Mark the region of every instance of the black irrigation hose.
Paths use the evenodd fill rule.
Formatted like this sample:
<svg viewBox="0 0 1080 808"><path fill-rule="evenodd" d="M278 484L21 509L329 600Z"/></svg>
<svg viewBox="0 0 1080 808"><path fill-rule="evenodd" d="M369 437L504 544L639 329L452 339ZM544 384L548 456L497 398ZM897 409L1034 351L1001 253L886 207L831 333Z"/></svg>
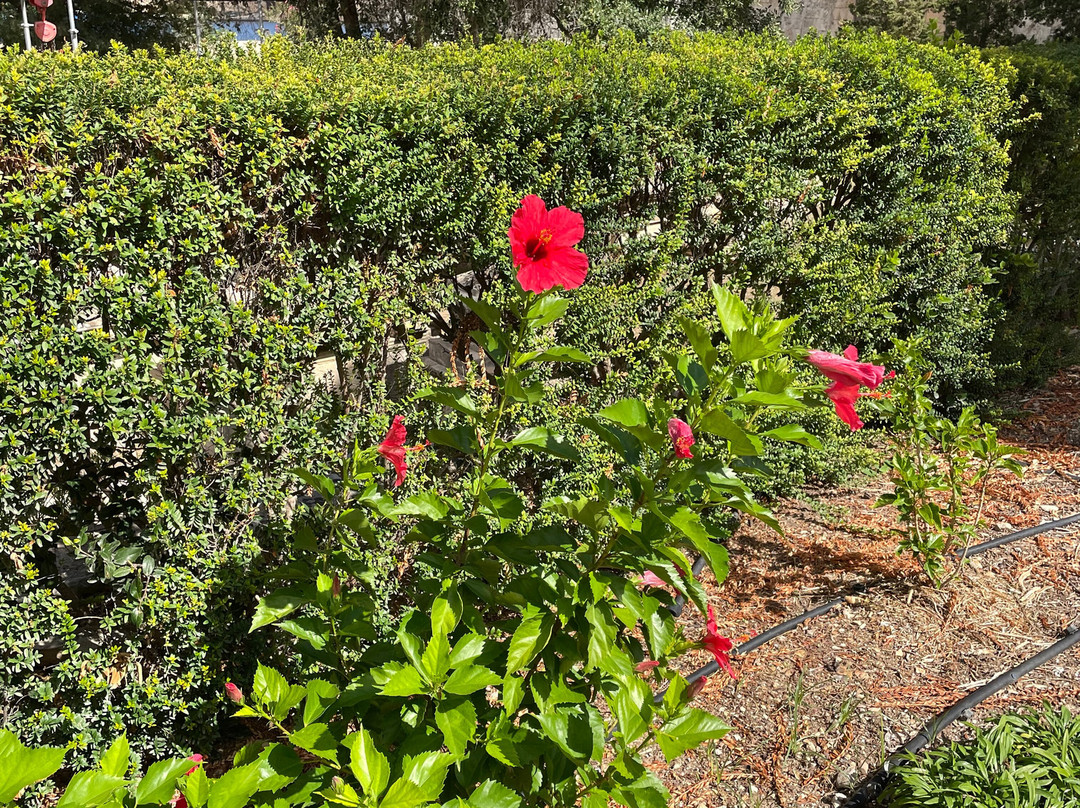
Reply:
<svg viewBox="0 0 1080 808"><path fill-rule="evenodd" d="M1080 521L1080 513L1053 521L1030 527L968 548L966 553L958 552L962 557L970 557L1017 540L1036 535L1060 527Z"/></svg>
<svg viewBox="0 0 1080 808"><path fill-rule="evenodd" d="M887 760L883 766L863 781L842 804L842 808L860 808L871 804L883 791L895 767L904 763L908 754L915 754L934 741L941 731L981 702L1017 681L1020 677L1032 671L1080 642L1080 622L1069 627L1065 636L1039 653L995 678L925 724L917 734Z"/></svg>

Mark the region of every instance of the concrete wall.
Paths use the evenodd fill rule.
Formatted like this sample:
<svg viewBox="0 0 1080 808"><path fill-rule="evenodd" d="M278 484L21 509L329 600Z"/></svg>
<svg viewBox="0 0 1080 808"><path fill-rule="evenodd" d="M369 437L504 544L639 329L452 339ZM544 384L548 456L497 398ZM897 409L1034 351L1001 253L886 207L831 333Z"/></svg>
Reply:
<svg viewBox="0 0 1080 808"><path fill-rule="evenodd" d="M803 0L800 7L793 12L781 16L781 28L785 35L793 39L812 30L822 33L836 33L842 24L852 18L849 8L851 0ZM1045 42L1053 33L1053 27L1034 23L1030 23L1020 28L1017 32L1038 42ZM762 0L760 6L775 12L778 4L773 0ZM941 14L933 14L938 18L940 25Z"/></svg>

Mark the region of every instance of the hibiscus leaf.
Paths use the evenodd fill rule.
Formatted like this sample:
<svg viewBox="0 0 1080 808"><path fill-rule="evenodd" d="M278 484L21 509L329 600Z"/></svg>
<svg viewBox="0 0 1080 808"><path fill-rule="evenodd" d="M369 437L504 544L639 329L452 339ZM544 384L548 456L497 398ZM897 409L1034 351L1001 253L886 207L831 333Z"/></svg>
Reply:
<svg viewBox="0 0 1080 808"><path fill-rule="evenodd" d="M432 400L449 408L456 410L472 417L479 417L480 413L479 408L467 392L460 388L439 386L441 387L426 388L418 394L417 398Z"/></svg>
<svg viewBox="0 0 1080 808"><path fill-rule="evenodd" d="M727 577L729 566L728 552L726 547L715 542L706 527L702 524L698 514L690 508L683 506L669 516L669 522L691 541L694 546L705 558L718 583L723 582Z"/></svg>
<svg viewBox="0 0 1080 808"><path fill-rule="evenodd" d="M666 759L670 762L687 751L694 748L706 740L715 740L723 737L732 729L719 718L696 708L687 708L686 710L664 724L657 732L656 740Z"/></svg>
<svg viewBox="0 0 1080 808"><path fill-rule="evenodd" d="M498 336L493 333L474 330L469 332L470 337L493 359L501 366L504 363L507 356L507 349Z"/></svg>
<svg viewBox="0 0 1080 808"><path fill-rule="evenodd" d="M603 424L591 417L584 417L579 420L579 423L592 431L620 455L622 460L634 465L640 464L642 443L633 435L620 428Z"/></svg>
<svg viewBox="0 0 1080 808"><path fill-rule="evenodd" d="M470 701L463 699L451 699L447 698L438 703L435 713L435 721L443 736L447 748L455 760L463 759L468 744L474 740L477 732L477 717L475 708Z"/></svg>
<svg viewBox="0 0 1080 808"><path fill-rule="evenodd" d="M718 355L716 347L712 345L711 335L703 326L687 318L680 318L681 325L695 353L707 371L711 371L716 362Z"/></svg>
<svg viewBox="0 0 1080 808"><path fill-rule="evenodd" d="M648 426L648 412L645 404L637 399L627 398L619 401L600 411L599 416L627 427Z"/></svg>
<svg viewBox="0 0 1080 808"><path fill-rule="evenodd" d="M522 431L511 441L511 445L529 448L563 459L572 460L580 460L580 453L561 436L544 427L531 427Z"/></svg>
<svg viewBox="0 0 1080 808"><path fill-rule="evenodd" d="M770 350L761 340L747 329L740 329L731 336L730 341L733 360L736 365L762 358L769 355Z"/></svg>
<svg viewBox="0 0 1080 808"><path fill-rule="evenodd" d="M705 368L696 362L691 361L690 357L684 354L667 353L665 357L680 384L688 396L702 395L709 385L709 379Z"/></svg>
<svg viewBox="0 0 1080 808"><path fill-rule="evenodd" d="M730 342L734 340L734 336L737 331L745 329L750 325L751 317L749 310L744 302L737 296L725 288L713 283L711 288L716 306L717 313L720 319L722 327Z"/></svg>
<svg viewBox="0 0 1080 808"><path fill-rule="evenodd" d="M772 429L762 433L765 436L772 437L778 440L797 443L812 448L820 450L822 446L820 439L816 436L810 433L800 426L795 424L787 424L780 427Z"/></svg>
<svg viewBox="0 0 1080 808"><path fill-rule="evenodd" d="M47 778L57 771L63 763L67 750L60 747L31 748L23 746L15 734L8 730L0 730L0 760L4 761L4 766L0 771L0 803L12 802L21 790L31 784Z"/></svg>
<svg viewBox="0 0 1080 808"><path fill-rule="evenodd" d="M475 429L462 425L450 430L433 429L429 431L427 437L429 441L455 449L465 454L473 454L475 450Z"/></svg>
<svg viewBox="0 0 1080 808"><path fill-rule="evenodd" d="M782 393L768 393L760 391L753 391L742 394L731 400L735 403L762 406L784 407L797 409L805 408L805 404L789 390Z"/></svg>
<svg viewBox="0 0 1080 808"><path fill-rule="evenodd" d="M261 627L275 622L283 618L304 604L310 602L310 598L296 591L282 589L271 595L261 598L258 603L249 629L249 633L254 631Z"/></svg>
<svg viewBox="0 0 1080 808"><path fill-rule="evenodd" d="M566 346L554 346L545 350L531 351L522 355L517 361L517 365L521 366L533 361L540 362L572 362L593 364L592 358L578 349Z"/></svg>
<svg viewBox="0 0 1080 808"><path fill-rule="evenodd" d="M553 295L544 295L530 310L528 316L534 327L542 327L562 318L568 309L569 300Z"/></svg>
<svg viewBox="0 0 1080 808"><path fill-rule="evenodd" d="M499 308L483 301L462 296L461 301L475 314L476 314L501 341L506 337L501 325L502 312Z"/></svg>
<svg viewBox="0 0 1080 808"><path fill-rule="evenodd" d="M525 387L516 374L510 373L505 376L504 388L505 394L509 399L534 404L542 400L546 389L543 382L539 381Z"/></svg>
<svg viewBox="0 0 1080 808"><path fill-rule="evenodd" d="M708 433L729 441L731 451L735 456L755 456L761 454L762 448L760 441L757 437L749 434L731 419L721 408L717 407L706 413L701 419L699 423L700 428Z"/></svg>

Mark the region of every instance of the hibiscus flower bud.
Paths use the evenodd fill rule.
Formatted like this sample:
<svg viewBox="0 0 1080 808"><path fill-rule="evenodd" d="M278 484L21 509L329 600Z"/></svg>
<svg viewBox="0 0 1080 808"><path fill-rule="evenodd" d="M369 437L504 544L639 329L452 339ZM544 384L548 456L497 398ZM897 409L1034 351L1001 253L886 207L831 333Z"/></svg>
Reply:
<svg viewBox="0 0 1080 808"><path fill-rule="evenodd" d="M228 698L235 703L240 704L244 703L244 695L240 689L236 685L229 681L225 686L225 692Z"/></svg>
<svg viewBox="0 0 1080 808"><path fill-rule="evenodd" d="M690 426L684 421L678 418L672 417L668 423L668 430L674 449L676 458L686 459L694 457L689 449L696 442Z"/></svg>
<svg viewBox="0 0 1080 808"><path fill-rule="evenodd" d="M708 677L703 676L688 685L686 692L688 701L693 699L704 689L708 681Z"/></svg>
<svg viewBox="0 0 1080 808"><path fill-rule="evenodd" d="M660 663L655 660L645 660L635 665L635 671L639 673L647 673L658 667Z"/></svg>
<svg viewBox="0 0 1080 808"><path fill-rule="evenodd" d="M332 580L331 594L334 599L340 598L341 594L341 584L339 575L335 573Z"/></svg>

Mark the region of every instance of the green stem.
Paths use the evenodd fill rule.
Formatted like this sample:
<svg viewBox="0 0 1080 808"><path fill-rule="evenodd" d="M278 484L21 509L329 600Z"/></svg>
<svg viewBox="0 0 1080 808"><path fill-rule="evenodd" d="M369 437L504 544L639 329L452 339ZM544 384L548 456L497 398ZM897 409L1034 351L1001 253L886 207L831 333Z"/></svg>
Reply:
<svg viewBox="0 0 1080 808"><path fill-rule="evenodd" d="M481 460L476 480L472 505L466 523L478 514L480 503L480 492L493 455L492 445L498 434L499 427L505 411L508 398L504 389L501 393L496 415L487 439L481 448ZM529 325L528 316L534 302L540 298L529 295L521 319L520 327L514 344L508 354L504 365L503 375L504 381L508 368L511 372L515 365ZM456 559L459 564L464 562L467 553L470 534L470 527L466 524Z"/></svg>

